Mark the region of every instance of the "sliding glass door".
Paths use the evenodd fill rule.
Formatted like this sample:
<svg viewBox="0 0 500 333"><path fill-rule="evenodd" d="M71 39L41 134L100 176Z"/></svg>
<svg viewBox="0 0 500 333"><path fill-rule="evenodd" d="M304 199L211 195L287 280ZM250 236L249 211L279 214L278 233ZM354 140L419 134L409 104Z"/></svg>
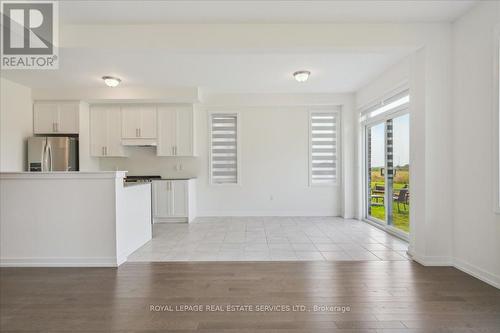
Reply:
<svg viewBox="0 0 500 333"><path fill-rule="evenodd" d="M410 170L409 151L410 147L409 124L410 120L408 109L409 96L407 92L389 100L398 105L392 109L388 108L388 103L373 108L361 116L364 125L365 143L365 211L367 219L383 226L391 231L403 235L409 233L410 227L409 215L410 209L410 191L409 182Z"/></svg>
<svg viewBox="0 0 500 333"><path fill-rule="evenodd" d="M367 183L369 184L370 190L368 193L368 200L369 204L367 208L368 217L384 223L386 222L385 195L385 181L384 170L386 161L385 160L385 122L371 126L367 126L366 132L367 134Z"/></svg>
<svg viewBox="0 0 500 333"><path fill-rule="evenodd" d="M409 231L409 212L410 208L409 199L410 194L409 183L410 168L409 167L409 148L410 144L409 131L409 113L401 116L391 119L392 125L392 143L393 147L392 158L393 164L392 194L393 199L392 204L391 215L392 225L399 230L408 233Z"/></svg>

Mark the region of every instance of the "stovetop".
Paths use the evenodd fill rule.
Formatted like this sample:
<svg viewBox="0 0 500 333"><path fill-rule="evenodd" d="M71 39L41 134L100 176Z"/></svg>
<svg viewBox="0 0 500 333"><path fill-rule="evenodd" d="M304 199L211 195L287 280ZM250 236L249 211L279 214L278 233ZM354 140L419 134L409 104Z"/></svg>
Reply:
<svg viewBox="0 0 500 333"><path fill-rule="evenodd" d="M129 175L131 176L127 176L125 179L126 182L150 182L153 180L157 180L161 179L161 176L157 175L133 175L135 176Z"/></svg>

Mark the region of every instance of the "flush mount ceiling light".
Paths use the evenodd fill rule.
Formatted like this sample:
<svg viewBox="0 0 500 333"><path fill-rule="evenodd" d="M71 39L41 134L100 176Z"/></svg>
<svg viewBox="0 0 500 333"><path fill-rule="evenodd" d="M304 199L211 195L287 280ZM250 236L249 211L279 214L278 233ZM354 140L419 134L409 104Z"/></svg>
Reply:
<svg viewBox="0 0 500 333"><path fill-rule="evenodd" d="M299 82L303 82L307 81L311 73L310 71L303 70L301 71L297 71L293 73L293 75L296 81Z"/></svg>
<svg viewBox="0 0 500 333"><path fill-rule="evenodd" d="M103 76L102 78L107 86L111 87L115 87L119 85L121 81L121 79L115 77L109 76Z"/></svg>

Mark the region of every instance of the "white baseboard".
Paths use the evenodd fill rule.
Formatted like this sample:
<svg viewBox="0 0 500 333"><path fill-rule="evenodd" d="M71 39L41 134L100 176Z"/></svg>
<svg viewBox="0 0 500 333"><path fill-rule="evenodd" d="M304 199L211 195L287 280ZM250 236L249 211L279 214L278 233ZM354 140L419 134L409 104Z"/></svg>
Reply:
<svg viewBox="0 0 500 333"><path fill-rule="evenodd" d="M425 266L453 266L453 263L450 257L446 256L423 256L413 253L409 251L408 255L409 254L413 260Z"/></svg>
<svg viewBox="0 0 500 333"><path fill-rule="evenodd" d="M126 256L118 256L116 262L117 260L116 267L118 267L127 261L128 257Z"/></svg>
<svg viewBox="0 0 500 333"><path fill-rule="evenodd" d="M326 211L202 211L197 213L197 217L272 217L276 216L283 217L339 217L340 213L336 212Z"/></svg>
<svg viewBox="0 0 500 333"><path fill-rule="evenodd" d="M163 218L155 217L157 218L153 218L153 224L166 223L186 223L188 222L188 218L186 217L173 217Z"/></svg>
<svg viewBox="0 0 500 333"><path fill-rule="evenodd" d="M120 263L118 261L116 257L102 257L100 258L0 258L0 267L118 267Z"/></svg>
<svg viewBox="0 0 500 333"><path fill-rule="evenodd" d="M420 256L416 254L409 250L408 253L413 260L425 266L450 266L462 271L496 288L500 289L500 277L492 273L486 271L459 259L452 259L448 257L434 256Z"/></svg>
<svg viewBox="0 0 500 333"><path fill-rule="evenodd" d="M494 274L486 271L464 261L459 259L454 259L454 267L472 276L499 289L500 289L500 276Z"/></svg>

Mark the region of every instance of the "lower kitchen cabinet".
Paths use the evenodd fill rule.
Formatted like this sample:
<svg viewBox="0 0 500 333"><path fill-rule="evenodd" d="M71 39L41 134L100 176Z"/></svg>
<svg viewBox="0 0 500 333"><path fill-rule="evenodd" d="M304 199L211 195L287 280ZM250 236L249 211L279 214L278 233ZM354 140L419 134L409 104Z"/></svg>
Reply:
<svg viewBox="0 0 500 333"><path fill-rule="evenodd" d="M153 223L172 222L191 222L195 217L195 179L181 180L157 180L152 182Z"/></svg>

